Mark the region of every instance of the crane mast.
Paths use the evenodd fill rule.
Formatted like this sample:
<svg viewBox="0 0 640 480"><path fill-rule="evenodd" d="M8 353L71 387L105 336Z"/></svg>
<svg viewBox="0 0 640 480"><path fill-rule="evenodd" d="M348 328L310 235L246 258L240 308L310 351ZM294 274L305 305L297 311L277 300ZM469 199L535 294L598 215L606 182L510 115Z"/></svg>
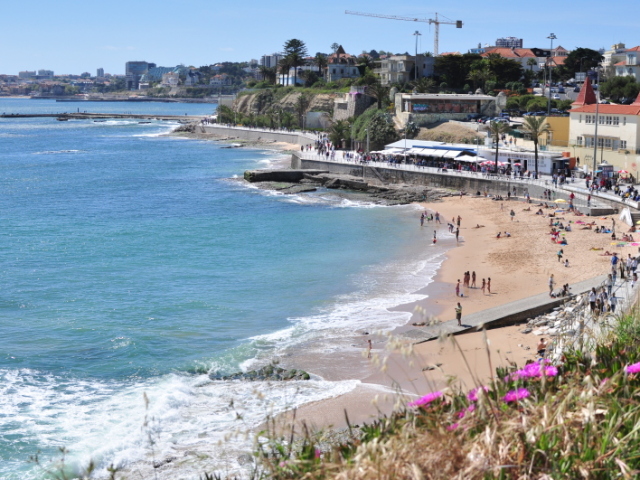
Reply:
<svg viewBox="0 0 640 480"><path fill-rule="evenodd" d="M373 17L377 18L398 20L405 21L421 22L435 25L434 32L434 56L439 56L439 28L440 24L454 25L458 28L462 28L462 21L445 21L439 20L437 11L435 14L435 19L428 18L408 17L389 15L376 14L370 13L358 12L346 10L345 14Z"/></svg>

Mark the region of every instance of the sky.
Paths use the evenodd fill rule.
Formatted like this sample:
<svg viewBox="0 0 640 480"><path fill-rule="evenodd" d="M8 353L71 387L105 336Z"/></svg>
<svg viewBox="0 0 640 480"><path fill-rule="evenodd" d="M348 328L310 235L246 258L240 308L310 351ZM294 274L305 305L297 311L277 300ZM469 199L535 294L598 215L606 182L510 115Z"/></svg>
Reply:
<svg viewBox="0 0 640 480"><path fill-rule="evenodd" d="M0 26L0 74L15 74L23 70L49 69L58 74L79 74L86 71L95 76L96 68L104 68L106 73L123 74L127 60L142 60L162 66L184 65L197 67L223 61L246 61L279 51L288 39L297 38L305 42L311 55L320 52L331 53L330 44L340 43L349 54L372 50L415 53L415 30L420 32L418 52L433 51L434 26L424 23L345 15L345 10L409 17L434 18L435 12L451 21L462 20L463 28L457 30L454 25L440 25L440 52L458 51L464 53L480 44L493 45L498 37L513 36L524 39L524 47L549 48L549 33L555 33L554 47L560 45L570 50L579 47L599 49L621 42L630 47L640 45L640 19L635 13L638 7L637 0L617 0L614 9L594 0L521 2L460 0L451 3L408 0L383 1L379 0L274 0L270 1L188 0L112 0L101 2L94 0L32 0L26 3L10 1L3 2Z"/></svg>

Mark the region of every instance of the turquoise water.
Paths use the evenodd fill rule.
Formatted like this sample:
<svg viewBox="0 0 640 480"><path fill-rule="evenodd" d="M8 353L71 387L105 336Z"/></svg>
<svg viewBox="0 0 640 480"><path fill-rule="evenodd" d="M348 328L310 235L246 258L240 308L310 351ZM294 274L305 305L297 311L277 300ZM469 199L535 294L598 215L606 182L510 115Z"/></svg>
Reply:
<svg viewBox="0 0 640 480"><path fill-rule="evenodd" d="M435 271L434 252L415 247L418 234L428 246L431 231L419 231L415 208L374 207L337 198L326 192L291 197L266 193L246 185L239 179L245 169L269 166L279 153L254 149L225 149L215 142L189 140L163 135L177 125L164 122L145 124L127 120L101 122L28 118L0 120L0 283L0 479L40 478L40 470L25 461L38 450L51 457L59 446L67 446L72 467L95 458L102 472L107 463L124 464L149 460L148 436L141 427L146 414L157 422L156 455L174 455L183 448L204 452L209 458L192 461L193 475L231 461L214 442L237 427L228 403L233 399L249 427L262 419L265 410L255 408L255 387L236 382L209 382L205 372L234 372L277 356L284 347L291 348L315 338L336 339L357 328L389 329L407 320L405 314L387 312L387 307L416 298L412 293L426 284ZM317 377L303 385L274 386L262 403L275 410L346 392L355 387L356 381L330 382ZM180 104L81 103L82 111L210 114L212 105ZM77 104L0 98L0 112L74 111Z"/></svg>

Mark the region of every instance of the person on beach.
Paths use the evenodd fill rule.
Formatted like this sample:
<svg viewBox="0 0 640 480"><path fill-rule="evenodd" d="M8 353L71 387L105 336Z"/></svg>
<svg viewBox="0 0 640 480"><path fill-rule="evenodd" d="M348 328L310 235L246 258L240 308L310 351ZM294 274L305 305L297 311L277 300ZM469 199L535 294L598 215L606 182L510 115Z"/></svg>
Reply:
<svg viewBox="0 0 640 480"><path fill-rule="evenodd" d="M368 353L367 358L369 358L369 360L372 356L372 343L371 339L369 339L367 340L368 344Z"/></svg>
<svg viewBox="0 0 640 480"><path fill-rule="evenodd" d="M553 291L555 283L554 274L551 274L548 281L549 291L549 295L552 296L553 296Z"/></svg>
<svg viewBox="0 0 640 480"><path fill-rule="evenodd" d="M563 249L560 249L557 253L558 262L560 262L562 260L563 254Z"/></svg>
<svg viewBox="0 0 640 480"><path fill-rule="evenodd" d="M515 216L515 212L513 209L510 212L511 220L512 222Z"/></svg>
<svg viewBox="0 0 640 480"><path fill-rule="evenodd" d="M537 348L537 352L540 357L544 357L546 352L547 344L544 338L541 338L538 344Z"/></svg>
<svg viewBox="0 0 640 480"><path fill-rule="evenodd" d="M436 231L434 230L433 238L432 243L435 245L437 241L436 235Z"/></svg>
<svg viewBox="0 0 640 480"><path fill-rule="evenodd" d="M461 223L461 216L458 215L457 220L457 226L460 227Z"/></svg>
<svg viewBox="0 0 640 480"><path fill-rule="evenodd" d="M421 227L425 224L424 223L425 218L424 211L421 215L420 219L420 223Z"/></svg>
<svg viewBox="0 0 640 480"><path fill-rule="evenodd" d="M459 240L459 228L456 228L455 232L455 236L457 243Z"/></svg>
<svg viewBox="0 0 640 480"><path fill-rule="evenodd" d="M435 222L437 223L441 223L440 219L440 215L438 211L436 211L435 214Z"/></svg>
<svg viewBox="0 0 640 480"><path fill-rule="evenodd" d="M456 308L455 306L455 311L457 323L458 326L462 326L461 322L462 308L460 303L458 302Z"/></svg>
<svg viewBox="0 0 640 480"><path fill-rule="evenodd" d="M488 276L487 281L486 288L488 293L491 294L491 278L489 277Z"/></svg>
<svg viewBox="0 0 640 480"><path fill-rule="evenodd" d="M481 288L483 295L485 294L486 282L486 281L483 277L482 281Z"/></svg>
<svg viewBox="0 0 640 480"><path fill-rule="evenodd" d="M596 309L596 302L597 296L596 291L594 286L589 293L589 297L590 309L591 312L594 313Z"/></svg>
<svg viewBox="0 0 640 480"><path fill-rule="evenodd" d="M476 285L476 273L477 272L473 271L471 277L471 287L473 288L477 288Z"/></svg>
<svg viewBox="0 0 640 480"><path fill-rule="evenodd" d="M460 296L460 281L458 278L457 283L455 289L456 298Z"/></svg>

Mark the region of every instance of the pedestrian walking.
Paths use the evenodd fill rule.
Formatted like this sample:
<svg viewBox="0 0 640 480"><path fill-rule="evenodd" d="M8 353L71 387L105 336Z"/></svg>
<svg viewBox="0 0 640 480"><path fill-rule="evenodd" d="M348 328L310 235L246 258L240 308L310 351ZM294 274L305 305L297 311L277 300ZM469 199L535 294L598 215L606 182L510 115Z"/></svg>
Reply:
<svg viewBox="0 0 640 480"><path fill-rule="evenodd" d="M483 277L482 281L481 288L483 295L485 294L486 282L486 281Z"/></svg>

